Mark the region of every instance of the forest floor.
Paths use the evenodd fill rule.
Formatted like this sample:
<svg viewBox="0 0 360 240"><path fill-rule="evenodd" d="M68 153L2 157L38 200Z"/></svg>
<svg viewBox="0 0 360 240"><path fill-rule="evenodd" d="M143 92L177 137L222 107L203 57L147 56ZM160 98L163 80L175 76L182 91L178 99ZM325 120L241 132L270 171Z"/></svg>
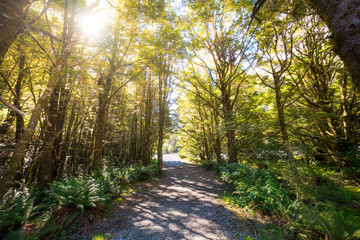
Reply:
<svg viewBox="0 0 360 240"><path fill-rule="evenodd" d="M173 240L184 239L198 240L203 239L217 239L221 240L234 239L244 239L250 235L246 222L244 222L220 200L228 187L219 181L215 180L212 172L199 167L187 162L181 161L177 154L166 154L164 157L164 167L163 176L158 180L147 183L141 183L133 186L135 192L124 196L124 202L117 204L104 219L91 226L85 239L121 239L152 240L169 239Z"/></svg>

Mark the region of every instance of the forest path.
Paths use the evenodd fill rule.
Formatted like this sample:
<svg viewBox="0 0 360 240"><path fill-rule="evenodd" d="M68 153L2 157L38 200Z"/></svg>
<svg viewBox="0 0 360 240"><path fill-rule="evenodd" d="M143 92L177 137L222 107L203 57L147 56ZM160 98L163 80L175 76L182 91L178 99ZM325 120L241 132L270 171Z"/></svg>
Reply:
<svg viewBox="0 0 360 240"><path fill-rule="evenodd" d="M212 172L186 162L181 162L177 154L166 154L164 157L164 175L159 181L155 181L148 183L142 183L134 186L135 192L125 197L124 202L114 209L112 213L105 219L94 226L90 230L92 236L101 235L106 236L110 236L114 239L121 239L152 240L169 239L173 240L184 239L198 240L203 239L244 239L249 235L244 226L240 226L240 222L234 214L226 208L224 203L219 200L219 196L223 195L225 187L221 182L215 180Z"/></svg>

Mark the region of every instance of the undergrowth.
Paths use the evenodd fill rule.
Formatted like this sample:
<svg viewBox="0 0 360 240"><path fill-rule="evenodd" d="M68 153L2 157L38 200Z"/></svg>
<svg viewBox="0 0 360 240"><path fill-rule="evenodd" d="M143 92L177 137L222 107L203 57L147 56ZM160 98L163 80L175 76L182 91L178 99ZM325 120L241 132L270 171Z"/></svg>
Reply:
<svg viewBox="0 0 360 240"><path fill-rule="evenodd" d="M240 163L230 164L226 163L218 164L213 161L204 161L200 163L203 167L216 171L222 180L233 185L234 189L232 193L225 197L227 201L231 204L244 209L250 213L255 212L268 216L275 220L275 224L270 224L264 229L258 232L258 239L326 239L341 240L360 239L360 192L358 187L341 184L334 179L335 172L316 165L301 168L302 183L303 193L296 193L287 184L286 177L281 177L281 166L274 167L276 175L272 171Z"/></svg>
<svg viewBox="0 0 360 240"><path fill-rule="evenodd" d="M148 166L133 166L121 168L108 167L89 176L68 176L65 180L52 182L48 190L41 192L28 188L25 184L21 184L18 188L10 189L6 195L0 200L0 238L9 239L65 239L67 235L81 231L86 231L87 227L101 216L111 204L108 204L129 188L129 184L154 178L158 173L156 164L152 164Z"/></svg>

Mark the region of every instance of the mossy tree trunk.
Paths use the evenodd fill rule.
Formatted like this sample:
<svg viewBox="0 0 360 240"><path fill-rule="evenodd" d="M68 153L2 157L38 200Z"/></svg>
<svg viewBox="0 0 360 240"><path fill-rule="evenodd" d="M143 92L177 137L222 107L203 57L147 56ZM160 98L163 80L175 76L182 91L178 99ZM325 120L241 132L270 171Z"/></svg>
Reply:
<svg viewBox="0 0 360 240"><path fill-rule="evenodd" d="M1 0L0 3L0 64L2 63L5 55L9 48L15 40L18 35L24 31L25 27L24 21L24 17L25 9L29 6L30 2L29 0Z"/></svg>
<svg viewBox="0 0 360 240"><path fill-rule="evenodd" d="M335 43L335 51L340 57L343 60L351 75L354 83L359 91L360 85L360 2L357 0L306 0L317 12L323 19L326 23L330 30Z"/></svg>

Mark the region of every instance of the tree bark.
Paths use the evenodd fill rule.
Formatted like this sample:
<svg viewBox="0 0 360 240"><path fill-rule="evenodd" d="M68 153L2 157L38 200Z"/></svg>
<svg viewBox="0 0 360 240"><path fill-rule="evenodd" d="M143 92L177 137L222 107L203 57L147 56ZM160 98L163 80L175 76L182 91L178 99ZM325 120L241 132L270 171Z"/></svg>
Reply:
<svg viewBox="0 0 360 240"><path fill-rule="evenodd" d="M43 141L44 142L41 151L41 155L38 160L38 165L39 169L38 174L38 185L40 189L45 189L48 183L52 182L52 177L51 179L54 163L52 156L53 145L53 141L55 137L56 124L58 112L58 103L60 92L60 83L61 79L59 79L50 98L50 105L46 111L48 122L45 126L45 135Z"/></svg>
<svg viewBox="0 0 360 240"><path fill-rule="evenodd" d="M151 72L149 75L146 98L145 111L145 127L144 125L145 130L144 149L144 164L146 165L150 164L151 160L151 153L152 153L151 149L151 145L152 125L152 116L153 106L152 87L152 83Z"/></svg>
<svg viewBox="0 0 360 240"><path fill-rule="evenodd" d="M167 81L165 77L164 77L162 73L159 77L159 95L158 99L159 105L159 110L158 131L158 144L157 148L158 164L158 170L160 174L162 173L163 161L162 149L163 147L164 130L165 118L165 111L166 101L165 103L166 97L163 96L166 95L166 90L165 86Z"/></svg>
<svg viewBox="0 0 360 240"><path fill-rule="evenodd" d="M106 123L107 117L106 119L107 111L107 101L110 90L112 78L112 72L110 75L106 77L106 81L104 84L104 80L101 76L98 82L98 86L103 88L99 94L99 107L97 117L96 131L95 134L94 144L92 156L92 170L96 170L101 169L102 164L102 160L103 142L105 137L106 131Z"/></svg>
<svg viewBox="0 0 360 240"><path fill-rule="evenodd" d="M360 2L357 0L306 0L309 5L313 7L326 23L329 28L335 43L335 51L344 62L350 73L353 80L354 84L359 91L360 87L360 13Z"/></svg>
<svg viewBox="0 0 360 240"><path fill-rule="evenodd" d="M19 72L15 88L15 95L14 105L17 109L21 110L20 102L21 96L21 94L22 82L25 75L25 56L20 49L19 66ZM16 113L16 124L15 141L18 142L23 132L24 126L24 122L22 114Z"/></svg>
<svg viewBox="0 0 360 240"><path fill-rule="evenodd" d="M286 144L287 146L288 140L288 134L287 132L285 119L284 106L281 97L281 86L276 76L274 76L274 86L276 102L277 113L278 117L279 125L281 133L282 141L285 147Z"/></svg>
<svg viewBox="0 0 360 240"><path fill-rule="evenodd" d="M0 129L0 135L5 135L9 130L14 120L16 115L15 111L13 111L10 109L8 109L8 111L5 121L1 124Z"/></svg>
<svg viewBox="0 0 360 240"><path fill-rule="evenodd" d="M3 61L5 54L16 38L25 28L24 19L24 12L26 8L30 3L30 0L1 0L0 3L0 66Z"/></svg>
<svg viewBox="0 0 360 240"><path fill-rule="evenodd" d="M212 155L211 157L208 141L208 135L205 126L205 121L206 117L203 116L203 113L201 109L196 107L199 114L201 123L200 123L202 134L202 139L204 147L205 153L204 151L206 160L211 161L212 159Z"/></svg>
<svg viewBox="0 0 360 240"><path fill-rule="evenodd" d="M131 163L136 163L137 161L136 156L138 155L136 154L138 149L137 150L138 130L138 121L137 110L137 106L135 105L134 111L132 119L131 135L130 144L130 159Z"/></svg>
<svg viewBox="0 0 360 240"><path fill-rule="evenodd" d="M64 164L66 160L66 156L68 155L71 139L72 136L74 131L76 131L77 121L79 117L79 115L78 113L75 117L76 111L77 103L75 100L72 105L71 110L70 116L68 122L64 140L64 144L61 147L59 158L59 162L63 164ZM63 168L60 168L58 173L58 177L61 178L63 173ZM70 164L68 163L66 163L69 168ZM75 127L72 126L76 125L75 126ZM75 128L75 130L72 129ZM74 123L75 121L75 125Z"/></svg>
<svg viewBox="0 0 360 240"><path fill-rule="evenodd" d="M220 164L222 162L221 155L221 134L219 128L219 117L217 113L213 113L216 115L214 116L215 120L216 127L215 134L216 132L214 147L217 164L218 163Z"/></svg>
<svg viewBox="0 0 360 240"><path fill-rule="evenodd" d="M236 163L237 161L237 152L235 140L234 121L234 116L233 111L231 106L230 91L229 89L223 89L221 95L222 93L222 100L223 108L222 106L224 117L225 131L225 135L227 139L228 160L229 163Z"/></svg>
<svg viewBox="0 0 360 240"><path fill-rule="evenodd" d="M59 101L58 114L56 122L55 137L53 144L53 149L52 158L54 162L54 167L52 175L52 179L57 179L60 175L61 177L62 173L64 166L64 162L60 160L61 148L61 146L63 138L63 131L65 123L67 108L71 96L70 92L66 87L66 81L61 81L60 92L60 97Z"/></svg>

